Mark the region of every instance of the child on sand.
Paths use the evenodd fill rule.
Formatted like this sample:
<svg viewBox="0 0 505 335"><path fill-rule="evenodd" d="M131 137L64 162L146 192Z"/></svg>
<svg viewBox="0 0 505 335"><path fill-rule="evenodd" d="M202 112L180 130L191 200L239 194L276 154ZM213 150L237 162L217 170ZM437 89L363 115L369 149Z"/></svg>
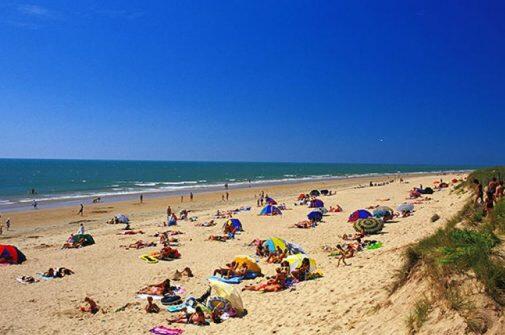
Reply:
<svg viewBox="0 0 505 335"><path fill-rule="evenodd" d="M84 301L87 303L88 303L89 306L81 306L80 309L83 312L89 312L93 314L95 314L99 311L99 307L96 303L95 301L88 297L86 297Z"/></svg>
<svg viewBox="0 0 505 335"><path fill-rule="evenodd" d="M160 309L154 302L153 304L153 299L150 295L147 299L147 303L148 303L145 309L147 313L159 313Z"/></svg>

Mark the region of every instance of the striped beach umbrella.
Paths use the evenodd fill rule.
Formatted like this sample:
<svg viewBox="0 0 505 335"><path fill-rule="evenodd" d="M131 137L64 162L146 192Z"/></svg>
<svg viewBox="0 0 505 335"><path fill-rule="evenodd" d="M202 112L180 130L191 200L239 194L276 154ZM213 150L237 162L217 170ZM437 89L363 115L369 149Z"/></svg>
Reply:
<svg viewBox="0 0 505 335"><path fill-rule="evenodd" d="M356 231L360 231L364 230L366 234L376 234L382 231L382 230L384 226L384 222L381 220L376 218L370 217L369 218L361 219L357 220L353 225L353 226Z"/></svg>

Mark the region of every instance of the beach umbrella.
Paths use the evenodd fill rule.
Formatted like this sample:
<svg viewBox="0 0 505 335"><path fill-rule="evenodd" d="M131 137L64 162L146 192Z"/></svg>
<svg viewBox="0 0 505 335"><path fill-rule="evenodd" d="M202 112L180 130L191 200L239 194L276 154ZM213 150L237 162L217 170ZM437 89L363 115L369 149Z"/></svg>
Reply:
<svg viewBox="0 0 505 335"><path fill-rule="evenodd" d="M231 306L236 310L239 315L244 315L244 309L242 300L238 290L233 286L229 284L219 281L220 280L210 278L209 282L212 291L214 295L222 298L229 302Z"/></svg>
<svg viewBox="0 0 505 335"><path fill-rule="evenodd" d="M348 222L354 222L360 219L371 217L372 215L369 211L362 209L361 209L354 211L349 217Z"/></svg>
<svg viewBox="0 0 505 335"><path fill-rule="evenodd" d="M373 210L373 216L379 218L393 215L394 212L393 209L387 206L379 206Z"/></svg>
<svg viewBox="0 0 505 335"><path fill-rule="evenodd" d="M307 216L309 220L318 222L322 220L323 215L320 211L316 210L315 210L311 212L307 215Z"/></svg>
<svg viewBox="0 0 505 335"><path fill-rule="evenodd" d="M75 243L82 241L82 246L86 246L90 245L95 244L95 242L92 236L88 234L77 234L72 236L72 241Z"/></svg>
<svg viewBox="0 0 505 335"><path fill-rule="evenodd" d="M412 212L414 209L414 205L410 203L403 203L397 206L397 210L401 212Z"/></svg>
<svg viewBox="0 0 505 335"><path fill-rule="evenodd" d="M315 197L320 195L320 192L317 190L312 190L310 193L310 195Z"/></svg>
<svg viewBox="0 0 505 335"><path fill-rule="evenodd" d="M310 201L310 203L309 207L311 208L315 208L324 207L324 202L322 200L318 199L313 199L315 200Z"/></svg>
<svg viewBox="0 0 505 335"><path fill-rule="evenodd" d="M4 245L0 244L0 264L20 264L25 261L26 261L26 256L16 247L12 245Z"/></svg>
<svg viewBox="0 0 505 335"><path fill-rule="evenodd" d="M248 271L256 273L261 273L261 269L256 260L253 258L249 256L243 255L239 255L234 258L235 263L237 264L237 268L241 268L242 264L246 264Z"/></svg>
<svg viewBox="0 0 505 335"><path fill-rule="evenodd" d="M223 227L226 226L230 226L234 227L237 231L243 231L243 228L241 223L239 219L233 218L231 218L226 221Z"/></svg>
<svg viewBox="0 0 505 335"><path fill-rule="evenodd" d="M303 259L308 258L310 263L310 272L314 272L317 270L317 266L316 261L312 258L311 258L304 254L296 254L288 256L283 260L285 260L289 263L291 272L297 269L302 263Z"/></svg>
<svg viewBox="0 0 505 335"><path fill-rule="evenodd" d="M278 215L282 215L282 214L281 210L277 207L273 205L266 205L261 211L259 215L269 216Z"/></svg>
<svg viewBox="0 0 505 335"><path fill-rule="evenodd" d="M360 231L364 230L366 234L374 234L378 233L382 230L384 226L384 222L381 220L376 218L370 217L368 218L362 219L358 219L353 225L354 229L359 232Z"/></svg>
<svg viewBox="0 0 505 335"><path fill-rule="evenodd" d="M287 250L287 242L282 239L277 237L273 237L268 239L263 242L264 247L268 248L269 252L272 253L277 251L277 248L279 248L283 251Z"/></svg>

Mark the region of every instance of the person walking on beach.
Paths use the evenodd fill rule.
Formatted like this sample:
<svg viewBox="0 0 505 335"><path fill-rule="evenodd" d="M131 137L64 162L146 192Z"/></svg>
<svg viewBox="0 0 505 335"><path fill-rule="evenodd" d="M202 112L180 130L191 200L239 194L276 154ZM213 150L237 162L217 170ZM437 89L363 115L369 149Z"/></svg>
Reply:
<svg viewBox="0 0 505 335"><path fill-rule="evenodd" d="M225 201L225 196L226 195L222 194L222 201Z"/></svg>
<svg viewBox="0 0 505 335"><path fill-rule="evenodd" d="M166 214L167 212L167 216L170 216L172 213L171 207L169 205L167 208Z"/></svg>
<svg viewBox="0 0 505 335"><path fill-rule="evenodd" d="M36 200L33 200L32 203L33 208L36 209L37 209L37 205L38 205Z"/></svg>
<svg viewBox="0 0 505 335"><path fill-rule="evenodd" d="M79 215L83 216L84 207L83 204L80 204L80 208L78 214Z"/></svg>
<svg viewBox="0 0 505 335"><path fill-rule="evenodd" d="M190 201L193 201L194 196L192 192L190 192Z"/></svg>
<svg viewBox="0 0 505 335"><path fill-rule="evenodd" d="M230 200L229 199L229 193L228 192L224 193L226 194L226 201Z"/></svg>
<svg viewBox="0 0 505 335"><path fill-rule="evenodd" d="M224 189L228 189L228 183L225 183L224 187L226 188Z"/></svg>
<svg viewBox="0 0 505 335"><path fill-rule="evenodd" d="M143 202L143 194L140 194L140 204L144 203Z"/></svg>
<svg viewBox="0 0 505 335"><path fill-rule="evenodd" d="M475 204L479 204L484 202L484 200L483 195L484 197L483 187L481 183L480 183L478 179L474 179L473 182L475 186L475 191L476 195Z"/></svg>
<svg viewBox="0 0 505 335"><path fill-rule="evenodd" d="M77 233L77 235L81 235L85 234L85 229L83 223L81 223Z"/></svg>
<svg viewBox="0 0 505 335"><path fill-rule="evenodd" d="M182 194L181 196L181 203L183 203L183 198L184 198Z"/></svg>
<svg viewBox="0 0 505 335"><path fill-rule="evenodd" d="M11 223L10 218L7 218L6 223L6 228L8 232L10 229Z"/></svg>

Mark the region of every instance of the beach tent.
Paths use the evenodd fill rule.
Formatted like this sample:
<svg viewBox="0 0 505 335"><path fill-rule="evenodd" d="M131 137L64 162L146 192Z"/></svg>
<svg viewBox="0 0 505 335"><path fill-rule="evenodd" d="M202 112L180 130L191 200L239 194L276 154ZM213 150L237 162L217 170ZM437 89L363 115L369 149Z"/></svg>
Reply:
<svg viewBox="0 0 505 335"><path fill-rule="evenodd" d="M86 246L90 245L95 244L95 242L92 236L88 234L75 234L77 235L73 235L72 240L75 244L76 243L84 239L82 246Z"/></svg>
<svg viewBox="0 0 505 335"><path fill-rule="evenodd" d="M355 230L359 232L363 230L364 230L366 234L376 234L383 230L384 225L383 221L379 219L371 217L363 219L358 219L358 220L354 222L353 226Z"/></svg>
<svg viewBox="0 0 505 335"><path fill-rule="evenodd" d="M233 286L229 284L219 281L220 280L210 278L209 281L213 294L224 299L230 303L231 307L233 307L239 316L243 315L245 311L244 309L242 300L238 290Z"/></svg>
<svg viewBox="0 0 505 335"><path fill-rule="evenodd" d="M263 246L268 249L270 253L276 252L277 248L279 248L283 251L287 250L287 244L284 240L277 237L273 237L268 239L263 242Z"/></svg>
<svg viewBox="0 0 505 335"><path fill-rule="evenodd" d="M277 203L273 198L267 197L265 201L267 205L268 204L273 205L277 205Z"/></svg>
<svg viewBox="0 0 505 335"><path fill-rule="evenodd" d="M321 211L315 210L313 211L311 211L307 216L307 218L311 221L320 222L322 219L323 215Z"/></svg>
<svg viewBox="0 0 505 335"><path fill-rule="evenodd" d="M310 263L310 272L314 272L317 270L317 266L316 261L312 258L311 258L304 254L294 254L296 255L291 255L285 258L285 260L289 263L291 272L295 270L301 265L304 258L308 258Z"/></svg>
<svg viewBox="0 0 505 335"><path fill-rule="evenodd" d="M354 222L358 220L358 219L362 219L367 218L372 216L372 215L369 211L362 209L361 209L353 212L349 217L348 222Z"/></svg>
<svg viewBox="0 0 505 335"><path fill-rule="evenodd" d="M403 203L397 206L397 210L401 212L412 212L414 209L414 205L410 203Z"/></svg>
<svg viewBox="0 0 505 335"><path fill-rule="evenodd" d="M0 244L0 264L20 264L25 261L26 261L26 257L25 256L17 247L10 245L4 245Z"/></svg>
<svg viewBox="0 0 505 335"><path fill-rule="evenodd" d="M387 206L379 206L373 210L373 216L377 218L380 218L392 216L394 212L393 209Z"/></svg>
<svg viewBox="0 0 505 335"><path fill-rule="evenodd" d="M322 200L318 199L313 199L315 200L310 201L310 203L309 207L312 208L317 208L324 207L324 204Z"/></svg>
<svg viewBox="0 0 505 335"><path fill-rule="evenodd" d="M290 255L299 254L306 254L306 253L303 248L299 245L294 243L288 242L286 242L287 248L288 248L288 252Z"/></svg>
<svg viewBox="0 0 505 335"><path fill-rule="evenodd" d="M267 205L261 210L260 215L269 216L278 215L282 215L282 214L281 210L277 207L273 205Z"/></svg>
<svg viewBox="0 0 505 335"><path fill-rule="evenodd" d="M116 215L115 217L117 221L117 222L127 224L129 223L129 219L126 215L120 214Z"/></svg>
<svg viewBox="0 0 505 335"><path fill-rule="evenodd" d="M225 223L224 226L231 226L235 228L237 232L238 231L243 231L243 228L241 223L239 219L234 218L230 218L232 219L228 219Z"/></svg>
<svg viewBox="0 0 505 335"><path fill-rule="evenodd" d="M317 190L313 190L310 192L310 196L314 196L315 197L320 195L320 192Z"/></svg>
<svg viewBox="0 0 505 335"><path fill-rule="evenodd" d="M235 263L237 264L237 268L241 268L242 264L246 264L248 271L260 274L261 273L261 269L256 260L253 258L249 256L243 255L239 255L234 258Z"/></svg>

